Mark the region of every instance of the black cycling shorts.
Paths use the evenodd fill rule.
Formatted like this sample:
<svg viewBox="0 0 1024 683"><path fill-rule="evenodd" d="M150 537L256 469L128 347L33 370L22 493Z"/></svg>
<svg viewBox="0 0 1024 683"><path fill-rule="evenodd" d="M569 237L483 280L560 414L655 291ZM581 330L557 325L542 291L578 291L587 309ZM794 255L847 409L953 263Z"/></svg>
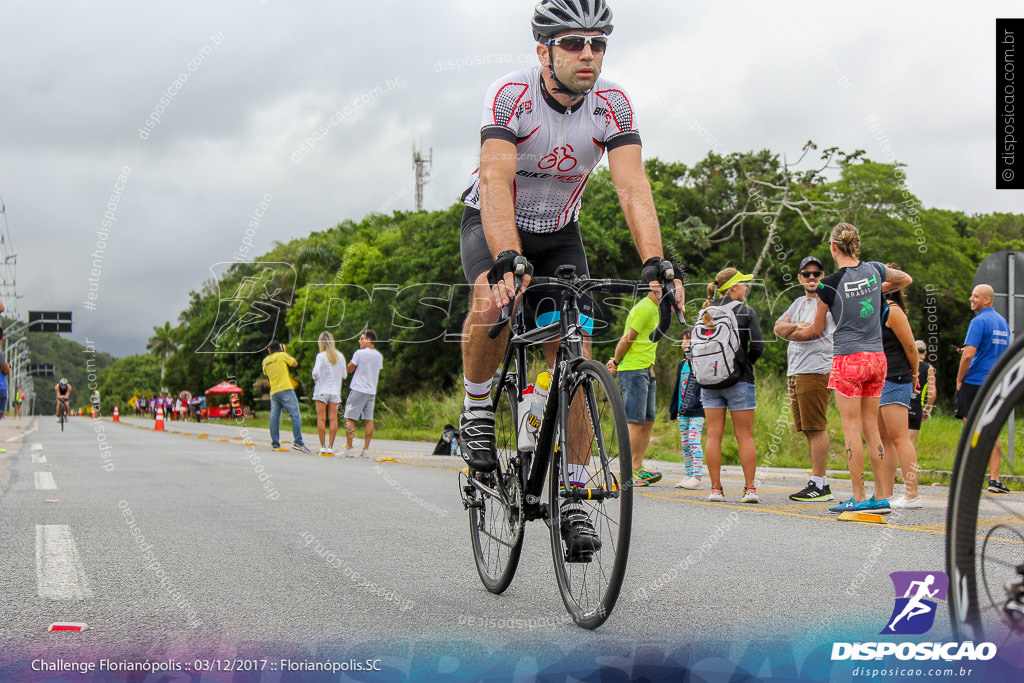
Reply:
<svg viewBox="0 0 1024 683"><path fill-rule="evenodd" d="M534 276L554 277L557 268L562 265L574 265L578 276L589 277L589 269L578 222L573 221L558 231L547 233L531 233L519 230L521 252L534 267ZM480 210L466 206L462 217L460 241L461 261L467 282L472 286L481 274L488 272L494 263L483 229ZM559 296L556 288L545 286L529 287L525 302L526 321L530 327L547 325L559 318ZM589 334L593 329L594 306L592 298L588 293L577 299L581 317L581 326Z"/></svg>

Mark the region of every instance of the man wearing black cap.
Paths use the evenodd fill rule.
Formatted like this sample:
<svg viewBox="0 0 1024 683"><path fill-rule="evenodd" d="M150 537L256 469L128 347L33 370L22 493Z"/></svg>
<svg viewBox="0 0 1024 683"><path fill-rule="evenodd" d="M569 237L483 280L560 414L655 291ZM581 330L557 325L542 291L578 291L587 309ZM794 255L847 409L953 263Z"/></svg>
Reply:
<svg viewBox="0 0 1024 683"><path fill-rule="evenodd" d="M836 326L829 314L826 320L826 332L816 339L805 341L790 341L788 349L788 391L796 430L804 433L807 439L812 467L812 477L805 488L790 496L791 500L802 502L829 501L834 499L826 476L826 465L829 443L826 417L830 394L828 382L833 356L832 334ZM822 263L817 257L809 256L801 261L797 280L803 288L805 295L796 299L774 326L775 335L788 339L801 323L813 323L818 303L817 289L823 273Z"/></svg>

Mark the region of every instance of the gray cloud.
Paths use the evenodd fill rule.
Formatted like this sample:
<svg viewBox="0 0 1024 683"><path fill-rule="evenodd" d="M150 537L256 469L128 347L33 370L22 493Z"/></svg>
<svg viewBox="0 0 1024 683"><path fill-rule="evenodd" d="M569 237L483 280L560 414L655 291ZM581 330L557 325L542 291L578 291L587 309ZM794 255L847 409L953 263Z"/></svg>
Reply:
<svg viewBox="0 0 1024 683"><path fill-rule="evenodd" d="M77 340L89 338L116 355L142 351L153 326L176 321L190 290L200 288L211 264L233 258L255 205L268 193L274 197L254 238L255 252L374 210L412 208L410 149L414 142L434 149L434 173L426 193L427 208L443 208L457 199L474 164L483 93L490 82L534 58L528 23L532 0L503 3L458 2L291 3L254 0L250 2L152 4L112 2L50 6L17 3L5 8L5 39L0 47L5 103L0 139L0 185L18 261L19 310L75 310ZM992 190L992 40L995 17L1014 14L1011 3L933 3L926 13L909 4L870 2L840 8L807 0L670 3L665 0L616 1L616 26L604 73L634 93L647 154L694 164L718 142L730 151L767 147L794 157L807 139L886 158L865 118L875 114L897 158L908 164L911 189L927 204L976 212L1019 210L1019 198ZM83 310L97 236L121 167L132 168L106 241L96 311ZM293 154L324 124L330 128L296 163ZM146 140L137 131L167 97Z"/></svg>

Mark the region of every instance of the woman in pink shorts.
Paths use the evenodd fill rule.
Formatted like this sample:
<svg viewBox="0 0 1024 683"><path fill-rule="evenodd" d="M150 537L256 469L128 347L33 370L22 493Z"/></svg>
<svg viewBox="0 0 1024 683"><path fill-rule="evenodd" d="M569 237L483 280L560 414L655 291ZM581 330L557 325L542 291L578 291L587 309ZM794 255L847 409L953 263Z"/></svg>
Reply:
<svg viewBox="0 0 1024 683"><path fill-rule="evenodd" d="M862 262L859 258L861 244L858 229L851 224L841 223L834 227L830 237L830 252L840 270L819 282L818 303L815 321L798 329L789 339L797 341L813 339L825 331L826 313L830 311L835 324L833 361L828 387L834 390L844 433L846 458L851 476L853 495L848 501L828 508L831 512L864 511L886 514L892 511L888 500L893 491L895 464L893 457L885 460L877 421L880 399L885 381L887 365L883 350L880 319L883 292L901 290L913 281L906 273L877 262ZM868 499L864 479L864 449L861 438L867 442L875 484L874 494Z"/></svg>

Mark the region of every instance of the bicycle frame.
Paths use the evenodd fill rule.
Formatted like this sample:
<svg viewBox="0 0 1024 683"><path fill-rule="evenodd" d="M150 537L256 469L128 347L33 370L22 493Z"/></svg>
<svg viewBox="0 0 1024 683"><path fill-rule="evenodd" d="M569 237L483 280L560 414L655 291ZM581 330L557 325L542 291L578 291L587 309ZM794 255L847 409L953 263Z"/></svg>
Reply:
<svg viewBox="0 0 1024 683"><path fill-rule="evenodd" d="M527 347L559 339L559 344L551 379L551 387L558 389L549 394L533 454L518 454L523 458L520 473L524 497L524 517L526 521L549 518L549 509L541 500L551 456L555 449L554 441L556 424L562 434L568 433L568 424L559 424L558 413L560 406L568 402L570 388L562 378L586 358L584 351L584 332L581 326L577 300L585 291L600 289L602 285L614 282L606 280L584 280L582 286L573 286L574 269L564 273L569 277L537 278L547 284L557 284L562 288L559 320L527 332L522 301L513 314L509 340L499 376L505 378L515 363L518 394L512 404L518 405L518 399L526 388ZM613 481L605 480L604 495L613 497L618 495ZM568 449L563 447L560 454L562 471L567 471ZM497 390L495 402L499 403L505 384L501 382ZM564 495L571 497L584 495L580 492L567 490ZM499 479L502 500L507 502L508 498ZM592 404L595 398L589 394L585 399ZM602 448L601 455L604 465L608 464ZM629 283L639 291L645 286ZM589 405L590 410L596 415L596 405ZM609 475L608 468L604 467L606 479ZM597 434L598 439L603 440L603 435ZM621 287L627 283L617 283Z"/></svg>

